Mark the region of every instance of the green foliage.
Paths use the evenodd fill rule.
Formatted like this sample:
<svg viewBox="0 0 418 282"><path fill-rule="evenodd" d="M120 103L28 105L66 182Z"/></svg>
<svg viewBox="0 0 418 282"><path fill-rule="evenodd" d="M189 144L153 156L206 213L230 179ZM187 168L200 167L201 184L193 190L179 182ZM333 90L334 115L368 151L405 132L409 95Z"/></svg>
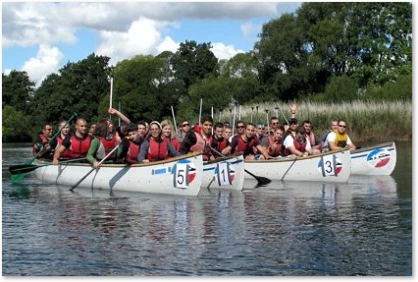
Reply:
<svg viewBox="0 0 418 282"><path fill-rule="evenodd" d="M29 118L24 115L22 111L17 111L13 106L5 105L2 110L2 142L26 142L31 141L30 127L28 126L29 122Z"/></svg>
<svg viewBox="0 0 418 282"><path fill-rule="evenodd" d="M29 80L27 73L14 70L8 75L2 74L2 107L4 108L5 104L13 107L17 110L25 113L30 109L29 105L33 96L35 84Z"/></svg>
<svg viewBox="0 0 418 282"><path fill-rule="evenodd" d="M412 100L412 74L408 74L410 75L405 75L401 76L394 82L388 81L382 86L371 85L366 89L365 98L369 100Z"/></svg>

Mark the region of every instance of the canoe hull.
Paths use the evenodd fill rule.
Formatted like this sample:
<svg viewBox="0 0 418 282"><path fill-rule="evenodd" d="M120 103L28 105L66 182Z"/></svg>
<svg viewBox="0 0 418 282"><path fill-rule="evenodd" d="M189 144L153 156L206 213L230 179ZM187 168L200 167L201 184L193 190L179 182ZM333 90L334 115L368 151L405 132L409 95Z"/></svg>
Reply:
<svg viewBox="0 0 418 282"><path fill-rule="evenodd" d="M394 142L388 143L380 144L375 146L364 148L352 152L351 157L351 175L390 175L393 171L396 165L397 157L396 146Z"/></svg>
<svg viewBox="0 0 418 282"><path fill-rule="evenodd" d="M79 184L76 188L103 189L115 191L120 191L150 193L189 196L197 196L200 190L203 176L203 162L201 154L190 154L179 157L153 163L137 164L129 166L121 164L103 164L99 169L95 170ZM36 178L46 183L68 186L72 187L84 176L91 171L92 167L90 164L81 164L70 163L57 166L53 165L41 167L35 170L35 174ZM45 162L37 162L40 164L45 164Z"/></svg>
<svg viewBox="0 0 418 282"><path fill-rule="evenodd" d="M204 163L203 174L202 188L229 190L233 190L240 191L243 189L244 179L244 166L243 155L231 157L227 159L212 163Z"/></svg>
<svg viewBox="0 0 418 282"><path fill-rule="evenodd" d="M340 150L342 151L329 152L318 155L290 160L286 158L260 161L244 161L244 168L256 176L266 177L272 180L293 181L310 181L333 182L347 182L350 175L350 154L349 150ZM245 178L251 178L253 177L246 173Z"/></svg>

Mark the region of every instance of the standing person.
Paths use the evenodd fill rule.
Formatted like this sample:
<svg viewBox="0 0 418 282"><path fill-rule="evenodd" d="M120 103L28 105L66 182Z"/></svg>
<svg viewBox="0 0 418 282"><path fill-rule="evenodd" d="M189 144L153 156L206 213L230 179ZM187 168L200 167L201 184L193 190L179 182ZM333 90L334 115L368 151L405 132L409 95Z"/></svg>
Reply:
<svg viewBox="0 0 418 282"><path fill-rule="evenodd" d="M57 143L56 139L52 140L53 133L53 129L51 123L47 122L45 122L42 127L42 129L34 143L33 146L32 154L38 158L52 159Z"/></svg>
<svg viewBox="0 0 418 282"><path fill-rule="evenodd" d="M346 132L347 130L347 122L343 120L339 120L338 123L338 129L334 132L329 133L325 142L324 147L327 150L332 150L330 151L339 150L342 148L350 148L350 152L353 152L356 148L356 147L352 142L350 138Z"/></svg>
<svg viewBox="0 0 418 282"><path fill-rule="evenodd" d="M207 161L209 159L213 160L215 159L210 149L212 142L212 130L213 120L211 116L207 115L202 117L201 126L197 125L192 129L188 132L181 144L180 149L180 154L186 154L192 152L203 152L203 160Z"/></svg>
<svg viewBox="0 0 418 282"><path fill-rule="evenodd" d="M249 122L246 126L244 134L237 136L239 135L234 136L231 142L221 153L225 155L232 153L242 152L245 159L248 160L261 160L270 158L267 151L264 147L260 145L260 142L255 133L255 125ZM255 154L254 151L258 150L262 154Z"/></svg>
<svg viewBox="0 0 418 282"><path fill-rule="evenodd" d="M138 157L140 150L140 148L144 140L143 136L140 135L136 124L129 124L126 130L126 134L130 139L124 138L117 152L117 159L123 162L123 163L132 164L138 163ZM145 125L144 128L145 131Z"/></svg>
<svg viewBox="0 0 418 282"><path fill-rule="evenodd" d="M55 153L56 153L58 149L65 139L66 137L70 135L70 125L65 121L60 121L59 124L58 128L62 131L60 133L57 137L57 145L55 149ZM69 152L65 151L59 156L63 159L68 159L69 157L68 153Z"/></svg>
<svg viewBox="0 0 418 282"><path fill-rule="evenodd" d="M75 134L69 135L64 139L62 143L55 152L53 160L53 164L57 165L65 152L69 159L82 158L86 157L90 147L92 137L87 134L87 124L86 120L82 118L77 118L75 126Z"/></svg>
<svg viewBox="0 0 418 282"><path fill-rule="evenodd" d="M173 145L165 140L161 136L162 132L162 128L160 123L156 121L152 121L150 124L150 134L148 138L141 144L140 151L138 155L138 162L141 163L151 162L163 160L170 158L168 157L173 157L180 156L180 153L174 149Z"/></svg>
<svg viewBox="0 0 418 282"><path fill-rule="evenodd" d="M164 120L161 122L162 130L162 138L168 142L172 144L176 151L179 151L180 149L180 143L175 134L172 122L169 120Z"/></svg>
<svg viewBox="0 0 418 282"><path fill-rule="evenodd" d="M107 119L103 119L96 123L95 136L91 142L87 155L87 160L92 164L94 168L98 168L100 166L99 162L113 150L117 146L115 138L108 138L112 131L111 123ZM106 159L110 161L114 161L116 157L116 153L114 152Z"/></svg>
<svg viewBox="0 0 418 282"><path fill-rule="evenodd" d="M299 126L296 130L296 133L294 137L292 134L287 135L287 136L284 140L283 144L284 148L283 153L284 156L292 156L290 155L301 157L305 157L313 154L309 139L307 138L305 129L303 126Z"/></svg>
<svg viewBox="0 0 418 282"><path fill-rule="evenodd" d="M215 150L213 153L215 157L220 157L222 156L215 151L221 152L224 149L229 145L229 143L228 139L224 137L224 125L220 122L219 122L215 124L215 128L214 133L212 140L212 143L211 147L215 149Z"/></svg>
<svg viewBox="0 0 418 282"><path fill-rule="evenodd" d="M305 120L302 124L302 125L305 129L306 133L306 135L309 139L313 152L313 154L317 154L321 153L322 149L322 143L321 141L315 134L312 130L312 124L309 120Z"/></svg>

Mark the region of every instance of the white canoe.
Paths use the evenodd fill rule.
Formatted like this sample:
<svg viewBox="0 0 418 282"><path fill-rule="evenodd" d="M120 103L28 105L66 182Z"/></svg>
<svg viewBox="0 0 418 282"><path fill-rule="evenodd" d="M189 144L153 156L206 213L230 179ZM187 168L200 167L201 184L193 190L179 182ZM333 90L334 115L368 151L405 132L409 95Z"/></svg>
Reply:
<svg viewBox="0 0 418 282"><path fill-rule="evenodd" d="M197 196L201 187L203 176L203 164L202 155L194 153L166 160L149 163L140 164L136 164L128 166L124 164L103 164L84 179L75 189L84 188L103 189L117 191L137 192L163 194L187 196ZM68 186L73 186L92 170L92 166L87 163L83 164L79 163L68 163L60 165L51 165L41 167L35 170L35 174L36 178L46 183ZM47 163L37 160L37 164L45 164Z"/></svg>
<svg viewBox="0 0 418 282"><path fill-rule="evenodd" d="M396 165L397 154L396 150L396 146L394 142L390 142L369 147L362 148L351 153L351 175L390 175L393 171Z"/></svg>
<svg viewBox="0 0 418 282"><path fill-rule="evenodd" d="M243 154L238 156L229 156L225 158L222 158L217 161L211 162L205 162L203 168L203 175L202 188L207 188L211 189L213 188L218 189L235 190L239 191L243 189L244 179L244 169Z"/></svg>
<svg viewBox="0 0 418 282"><path fill-rule="evenodd" d="M350 153L348 149L324 153L323 154L305 157L298 157L294 159L283 158L277 159L249 161L244 160L244 168L248 171L257 176L266 177L272 180L308 181L335 182L347 182L350 172ZM245 178L251 178L253 177L246 173Z"/></svg>

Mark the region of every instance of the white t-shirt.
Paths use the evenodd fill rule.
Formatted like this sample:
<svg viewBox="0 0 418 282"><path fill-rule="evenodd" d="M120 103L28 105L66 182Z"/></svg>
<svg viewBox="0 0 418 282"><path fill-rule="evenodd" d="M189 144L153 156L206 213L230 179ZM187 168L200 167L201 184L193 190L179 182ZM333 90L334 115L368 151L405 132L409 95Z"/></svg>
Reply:
<svg viewBox="0 0 418 282"><path fill-rule="evenodd" d="M326 140L323 146L323 148L327 148L329 151L329 142L335 142L336 138L336 133L334 132L330 132L328 135ZM347 136L347 140L346 144L348 145L352 144L352 142L348 135Z"/></svg>
<svg viewBox="0 0 418 282"><path fill-rule="evenodd" d="M293 145L294 140L293 136L289 135L285 138L285 139L283 143L283 144L285 147L287 149L292 146L294 147L294 143ZM306 137L305 136L306 143L307 141L306 148L304 149L309 150L311 149L311 145L309 139Z"/></svg>

